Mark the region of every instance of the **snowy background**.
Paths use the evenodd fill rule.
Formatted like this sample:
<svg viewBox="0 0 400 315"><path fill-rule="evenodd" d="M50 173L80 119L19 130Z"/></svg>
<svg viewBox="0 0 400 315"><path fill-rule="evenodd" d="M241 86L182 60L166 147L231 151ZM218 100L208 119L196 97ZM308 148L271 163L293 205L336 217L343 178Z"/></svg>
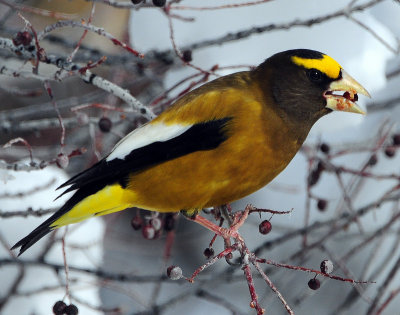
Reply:
<svg viewBox="0 0 400 315"><path fill-rule="evenodd" d="M386 110L380 110L378 105L400 96L400 75L387 79L387 74L399 68L400 58L369 32L347 17L340 17L311 27L298 27L255 35L243 40L193 51L193 64L207 70L213 66L256 65L272 54L286 49L305 48L321 51L332 57L370 92L372 100L361 97L359 103L370 112L366 117L344 113L334 113L322 119L313 127L306 144L311 146L322 141L330 144L332 149L351 148L352 144L368 145L375 141L379 128L385 123L399 133L400 107L395 105ZM144 240L139 232L132 231L129 222L134 213L129 211L101 218L97 218L69 227L67 238L67 258L70 265L138 275L159 275L171 264L182 266L185 275L190 275L198 266L206 261L202 253L212 236L209 232L184 220L180 219L170 262L166 265L162 258L165 245L165 236L153 241ZM107 280L98 280L82 273L71 273L71 291L82 314L97 314L102 313L78 301L86 301L91 305L101 305L106 308L120 307L124 315L149 310L158 289L157 303L162 303L186 292L190 296L165 309L165 314L231 314L228 309L196 295L195 290L204 290L229 301L238 313L252 314L247 286L239 270L229 284L216 278L228 267L223 260L200 276L195 285L180 281L172 283L120 283ZM307 19L331 13L345 8L349 1L306 0L302 1L278 0L259 5L212 11L178 11L181 15L196 18L194 23L177 20L173 21L177 46L181 47L206 39L218 37L253 26ZM369 303L386 274L374 271L392 266L393 260L382 260L390 250L395 261L400 253L399 248L392 247L398 236L394 233L383 239L367 277L374 272L376 284L369 285L362 298L348 307L338 309L351 290L351 284L322 278L322 288L313 292L306 286L311 274L281 269L273 271L271 278L297 314L365 314ZM251 217L241 231L250 247L255 248L268 238L272 240L286 232L304 226L304 214L307 194L306 190L307 162L305 154L300 152L285 170L270 185L232 205L235 210L243 209L248 204L278 210L295 209L290 215L273 216L273 233L263 237L257 231L260 220L257 216ZM52 201L58 194L53 190L70 176L56 167L48 167L41 171L19 172L0 170L0 211L14 211L29 208L37 209L60 206L65 199ZM2 314L50 314L53 303L63 298L65 293L63 270L56 277L53 270L31 266L25 270L25 277L19 291L20 295L11 299L0 312ZM130 37L132 45L140 51L171 49L168 21L160 9L142 9L130 12ZM398 1L383 1L374 7L353 16L367 25L388 45L396 49L400 35L400 6ZM310 222L323 221L338 214L344 199L334 175L323 175L322 179L312 190L313 194L329 201L325 212L316 211L315 199L311 201ZM8 243L0 247L0 257L10 257L7 248L40 224L45 218L28 217L24 218L0 218L0 235ZM356 209L375 200L392 186L394 182L367 180L351 201ZM355 224L345 232L338 234L325 245L339 258L360 240ZM286 314L282 305L265 283L257 280L256 285L261 303L267 310L267 314ZM301 238L296 239L270 251L263 251L261 257L283 262L301 247ZM387 219L390 211L398 209L398 205L384 204L362 221L365 233ZM15 266L0 265L0 297L7 293L19 270ZM381 174L399 173L400 152L391 160L379 152L377 169ZM184 67L167 73L163 83L166 89L195 71L191 68ZM341 165L357 169L369 157L366 152L358 154L349 154L339 160ZM363 252L346 262L346 267L356 280L360 275L359 265L370 256ZM319 251L314 251L296 264L319 269L319 263L327 257ZM59 244L53 247L45 260L62 265L61 230L57 235ZM21 259L32 260L39 255L48 240L43 239L23 255ZM234 1L188 1L179 4L198 6L214 6ZM50 182L47 189L18 198L9 198L6 194L23 193ZM399 297L389 305L383 314L395 314L400 305ZM393 288L397 288L400 279L399 275L393 282ZM215 250L221 249L221 242L217 241ZM201 281L215 277L215 281Z"/></svg>

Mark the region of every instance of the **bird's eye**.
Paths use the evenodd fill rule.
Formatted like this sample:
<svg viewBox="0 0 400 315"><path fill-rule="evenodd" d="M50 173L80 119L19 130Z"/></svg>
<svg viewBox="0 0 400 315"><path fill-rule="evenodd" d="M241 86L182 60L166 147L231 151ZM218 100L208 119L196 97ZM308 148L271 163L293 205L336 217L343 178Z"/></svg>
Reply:
<svg viewBox="0 0 400 315"><path fill-rule="evenodd" d="M309 78L312 82L316 82L317 83L322 81L323 77L323 75L319 70L315 69L311 69L307 71L307 74Z"/></svg>

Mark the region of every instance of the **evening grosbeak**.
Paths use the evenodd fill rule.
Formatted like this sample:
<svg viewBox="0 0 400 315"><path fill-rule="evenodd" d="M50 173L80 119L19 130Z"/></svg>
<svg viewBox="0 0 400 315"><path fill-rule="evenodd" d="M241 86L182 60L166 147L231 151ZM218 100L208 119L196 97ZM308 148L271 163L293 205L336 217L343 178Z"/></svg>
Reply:
<svg viewBox="0 0 400 315"><path fill-rule="evenodd" d="M239 199L254 192L267 184L285 168L300 148L311 128L318 119L334 110L358 113L363 113L356 103L359 93L369 96L368 92L344 70L333 58L316 51L299 49L281 52L270 57L253 70L236 73L221 77L190 92L152 121L133 131L120 141L108 155L90 168L74 176L59 188L70 186L63 193L75 191L74 195L55 213L27 236L14 245L12 249L21 247L19 255L49 232L62 226L78 222L94 216L99 216L134 207L161 212L174 212L183 211L192 216L204 208L223 205Z"/></svg>

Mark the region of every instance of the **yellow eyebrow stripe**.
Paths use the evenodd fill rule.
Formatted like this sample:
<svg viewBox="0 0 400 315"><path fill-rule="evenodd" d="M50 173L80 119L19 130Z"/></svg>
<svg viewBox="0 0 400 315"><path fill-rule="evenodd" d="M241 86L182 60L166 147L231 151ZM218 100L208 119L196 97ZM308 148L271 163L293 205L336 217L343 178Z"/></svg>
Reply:
<svg viewBox="0 0 400 315"><path fill-rule="evenodd" d="M294 63L307 69L311 69L313 68L318 70L322 72L332 79L336 79L338 78L340 73L341 67L334 59L327 55L323 54L321 59L315 59L303 58L296 56L292 56L292 60Z"/></svg>

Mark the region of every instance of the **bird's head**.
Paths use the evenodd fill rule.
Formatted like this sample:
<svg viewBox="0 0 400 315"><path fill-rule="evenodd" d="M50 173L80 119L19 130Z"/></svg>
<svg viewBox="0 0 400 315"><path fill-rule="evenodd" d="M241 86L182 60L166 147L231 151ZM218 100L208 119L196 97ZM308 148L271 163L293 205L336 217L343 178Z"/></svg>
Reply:
<svg viewBox="0 0 400 315"><path fill-rule="evenodd" d="M369 93L354 79L332 58L327 55L316 51L304 49L286 51L276 54L269 58L254 71L259 77L263 88L270 95L271 95L276 106L282 110L291 118L297 120L307 120L313 123L322 116L333 111L343 111L364 114L364 112L356 103L359 93L370 97Z"/></svg>

